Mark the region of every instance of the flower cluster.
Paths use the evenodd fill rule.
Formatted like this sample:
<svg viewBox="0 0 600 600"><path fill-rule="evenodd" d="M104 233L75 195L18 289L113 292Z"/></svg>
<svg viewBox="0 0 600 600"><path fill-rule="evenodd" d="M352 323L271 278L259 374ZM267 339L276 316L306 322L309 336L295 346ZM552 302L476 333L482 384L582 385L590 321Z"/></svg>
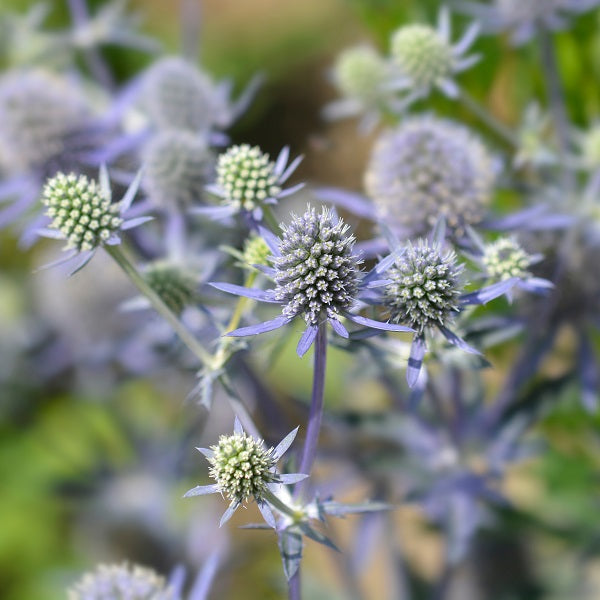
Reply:
<svg viewBox="0 0 600 600"><path fill-rule="evenodd" d="M514 277L525 279L531 275L528 270L532 263L532 258L519 244L514 238L501 238L486 246L484 252L482 259L486 271L491 278L497 280L504 280Z"/></svg>
<svg viewBox="0 0 600 600"><path fill-rule="evenodd" d="M168 307L176 314L182 313L185 308L193 303L196 297L197 282L194 276L184 268L180 266L166 262L158 261L147 266L144 273L144 277L150 286L159 296Z"/></svg>

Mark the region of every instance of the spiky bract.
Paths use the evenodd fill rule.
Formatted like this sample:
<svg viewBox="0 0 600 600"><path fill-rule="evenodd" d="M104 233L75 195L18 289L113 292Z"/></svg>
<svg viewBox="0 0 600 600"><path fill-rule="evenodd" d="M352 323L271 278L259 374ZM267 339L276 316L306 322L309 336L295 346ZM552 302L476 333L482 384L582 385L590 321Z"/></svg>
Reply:
<svg viewBox="0 0 600 600"><path fill-rule="evenodd" d="M125 563L118 565L101 565L93 572L88 573L68 591L68 600L174 600L175 596L172 590L167 587L165 580L152 570L147 568L136 565L129 566Z"/></svg>
<svg viewBox="0 0 600 600"><path fill-rule="evenodd" d="M210 464L209 474L217 483L220 492L224 494L233 502L238 505L252 498L260 502L269 484L278 480L275 472L276 460L273 449L266 449L262 442L242 432L231 435L225 435L221 436L217 445L211 447L213 454L208 460Z"/></svg>
<svg viewBox="0 0 600 600"><path fill-rule="evenodd" d="M460 235L465 225L478 223L482 219L485 207L489 204L495 177L493 160L481 142L467 129L451 121L429 117L409 118L395 129L384 132L375 144L365 176L365 186L382 220L392 227L408 227L415 233L424 233L436 223L440 215L444 215L448 226Z"/></svg>
<svg viewBox="0 0 600 600"><path fill-rule="evenodd" d="M451 76L453 67L453 56L451 47L434 28L426 25L414 24L402 27L393 34L391 41L391 53L392 59L398 66L403 74L409 77L417 87L428 87L445 78Z"/></svg>
<svg viewBox="0 0 600 600"><path fill-rule="evenodd" d="M274 198L280 193L281 189L277 184L278 177L275 171L275 164L269 159L269 155L262 152L258 146L251 147L247 144L233 146L219 156L217 164L217 184L223 191L225 203L232 205L237 209L252 211L267 199Z"/></svg>
<svg viewBox="0 0 600 600"><path fill-rule="evenodd" d="M84 175L58 173L55 177L48 180L43 191L42 201L47 207L46 213L52 220L50 227L59 231L67 241L67 248L74 248L80 251L92 250L110 238L119 228L123 222L119 212L119 205L111 203L94 180L90 180Z"/></svg>
<svg viewBox="0 0 600 600"><path fill-rule="evenodd" d="M290 224L282 226L283 234L280 246L280 256L274 259L276 288L274 298L285 303L282 314L290 318L301 314L308 325L315 325L329 317L335 317L351 308L356 296L358 287L358 276L357 265L361 262L352 252L355 241L355 237L348 233L349 227L325 208L319 213L313 208L309 207L302 217L294 216Z"/></svg>
<svg viewBox="0 0 600 600"><path fill-rule="evenodd" d="M180 57L166 57L156 62L149 70L146 76L143 102L150 120L158 129L180 129L196 132L207 131L218 119L219 109L213 83L210 78L191 63Z"/></svg>
<svg viewBox="0 0 600 600"><path fill-rule="evenodd" d="M0 79L0 155L6 164L5 167L10 173L44 166L62 152L69 136L81 128L87 123L91 113L82 91L72 83L55 74L40 70L10 72Z"/></svg>
<svg viewBox="0 0 600 600"><path fill-rule="evenodd" d="M193 304L196 296L197 281L193 275L183 267L163 261L159 261L150 265L145 269L144 277L153 290L157 293L166 305L177 315L181 314L186 307Z"/></svg>
<svg viewBox="0 0 600 600"><path fill-rule="evenodd" d="M492 279L499 280L506 280L513 277L526 278L531 275L528 270L531 263L531 257L519 244L514 238L500 238L494 242L486 245L482 259L484 265L487 273Z"/></svg>
<svg viewBox="0 0 600 600"><path fill-rule="evenodd" d="M439 325L445 327L459 309L458 298L463 290L460 278L463 266L457 264L456 255L452 249L444 252L436 245L431 245L421 239L415 245L408 243L394 265L385 275L391 282L384 290L384 304L389 312L391 321L408 325L413 328L421 335L425 329Z"/></svg>
<svg viewBox="0 0 600 600"><path fill-rule="evenodd" d="M204 189L214 167L214 158L205 141L196 134L179 130L168 130L155 135L147 145L144 155L144 173L143 186L150 200L158 207L168 210L174 208L181 209L200 201L204 194Z"/></svg>

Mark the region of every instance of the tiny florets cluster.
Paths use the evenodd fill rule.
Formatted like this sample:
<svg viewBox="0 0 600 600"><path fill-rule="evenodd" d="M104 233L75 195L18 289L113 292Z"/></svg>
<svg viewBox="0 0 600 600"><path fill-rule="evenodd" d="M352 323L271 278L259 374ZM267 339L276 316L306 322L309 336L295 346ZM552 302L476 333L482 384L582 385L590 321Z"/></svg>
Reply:
<svg viewBox="0 0 600 600"><path fill-rule="evenodd" d="M146 112L154 125L160 129L178 129L196 132L208 130L218 119L218 108L214 85L208 76L183 58L169 57L160 60L151 67L146 75L144 95L143 99Z"/></svg>
<svg viewBox="0 0 600 600"><path fill-rule="evenodd" d="M150 569L135 565L120 564L122 565L100 565L94 572L88 573L68 591L68 600L174 600L175 596L172 589L168 587L164 579Z"/></svg>
<svg viewBox="0 0 600 600"><path fill-rule="evenodd" d="M246 241L244 245L243 258L244 264L252 266L253 265L269 265L269 258L272 254L270 249L264 239L258 235L251 235Z"/></svg>
<svg viewBox="0 0 600 600"><path fill-rule="evenodd" d="M352 252L355 241L354 236L348 234L349 227L340 219L336 220L331 213L324 208L319 214L314 208L309 208L303 216L293 218L290 224L283 227L283 234L280 246L280 256L273 260L276 268L275 280L277 284L275 291L276 299L285 303L283 314L290 318L302 314L307 324L316 325L323 319L329 317L338 317L339 313L350 309L354 301L358 287L358 274L356 266L361 262Z"/></svg>
<svg viewBox="0 0 600 600"><path fill-rule="evenodd" d="M393 227L408 227L416 233L424 233L436 223L440 215L444 215L447 223L458 235L463 233L464 226L478 223L491 199L495 175L493 160L481 142L467 129L450 121L431 117L419 117L405 120L398 128L383 133L376 143L365 174L365 185L367 192L374 202L380 217Z"/></svg>
<svg viewBox="0 0 600 600"><path fill-rule="evenodd" d="M144 155L144 175L143 186L149 198L156 206L166 209L176 208L181 209L200 201L204 194L204 189L214 167L214 158L205 141L196 134L179 130L169 130L158 134L148 143Z"/></svg>
<svg viewBox="0 0 600 600"><path fill-rule="evenodd" d="M438 325L445 326L452 317L459 309L457 301L462 289L459 279L463 267L456 262L456 254L452 251L442 252L438 246L432 246L421 240L415 245L409 244L386 276L392 281L384 290L384 304L389 312L391 321L406 324L422 334L426 328Z"/></svg>
<svg viewBox="0 0 600 600"><path fill-rule="evenodd" d="M276 460L273 449L266 449L261 442L244 433L237 433L232 435L225 435L221 436L217 445L211 447L213 454L208 460L210 464L209 474L216 480L220 492L224 494L233 502L239 505L253 497L260 502L269 484L278 480L275 472Z"/></svg>
<svg viewBox="0 0 600 600"><path fill-rule="evenodd" d="M531 256L521 247L517 241L511 238L501 238L487 245L482 258L487 273L492 279L499 280L506 280L513 277L524 278L530 276L528 269L531 264Z"/></svg>
<svg viewBox="0 0 600 600"><path fill-rule="evenodd" d="M0 81L0 153L6 155L6 168L11 171L42 166L62 152L65 146L67 137L86 123L90 116L90 111L83 95L78 88L56 75L39 70L33 70L26 72L17 71L4 76Z"/></svg>
<svg viewBox="0 0 600 600"><path fill-rule="evenodd" d="M181 314L186 307L192 305L196 297L197 282L193 275L184 268L179 266L160 261L148 266L145 271L144 277L149 285L159 296L168 307L177 315Z"/></svg>
<svg viewBox="0 0 600 600"><path fill-rule="evenodd" d="M343 96L356 99L366 104L372 104L377 102L381 95L381 88L389 73L387 65L383 58L372 47L362 45L346 49L337 57L333 72L333 77L336 85Z"/></svg>
<svg viewBox="0 0 600 600"><path fill-rule="evenodd" d="M217 164L217 185L223 190L225 202L234 206L238 209L252 211L267 199L276 197L282 189L277 184L278 178L275 172L275 164L269 159L269 155L262 152L258 146L251 147L248 143L231 147L223 154L219 156Z"/></svg>
<svg viewBox="0 0 600 600"><path fill-rule="evenodd" d="M452 48L440 35L435 29L426 25L415 24L402 27L393 34L391 41L391 55L393 60L398 66L403 74L409 77L417 87L429 87L438 81L451 75L453 66Z"/></svg>
<svg viewBox="0 0 600 600"><path fill-rule="evenodd" d="M48 180L43 191L42 201L47 207L46 213L52 220L50 227L59 231L67 241L67 248L74 248L80 251L88 251L93 249L110 238L114 232L118 230L123 221L119 215L119 205L111 203L110 199L105 196L96 182L83 175L67 174L60 173Z"/></svg>

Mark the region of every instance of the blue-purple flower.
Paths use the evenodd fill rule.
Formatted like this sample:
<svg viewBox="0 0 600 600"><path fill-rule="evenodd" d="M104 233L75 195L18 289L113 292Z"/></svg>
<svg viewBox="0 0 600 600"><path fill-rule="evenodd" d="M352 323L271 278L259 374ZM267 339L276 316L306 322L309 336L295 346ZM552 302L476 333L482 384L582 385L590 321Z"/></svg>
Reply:
<svg viewBox="0 0 600 600"><path fill-rule="evenodd" d="M306 353L314 341L320 324L327 321L337 334L347 338L349 334L341 321L342 317L359 324L376 329L401 332L411 332L410 327L376 321L350 312L358 303L361 291L382 286L385 282L378 278L379 271L375 268L365 276L358 268L361 262L360 258L352 252L356 240L349 232L349 227L334 213L323 207L320 213L309 206L302 216L293 216L290 223L282 226L281 240L263 229L264 234L273 254L272 267L264 270L276 283L275 288L266 291L246 288L228 283L212 283L217 289L281 306L282 314L275 319L229 332L230 336L245 336L259 334L277 329L300 317L305 321L306 328L298 344L297 351L300 356Z"/></svg>

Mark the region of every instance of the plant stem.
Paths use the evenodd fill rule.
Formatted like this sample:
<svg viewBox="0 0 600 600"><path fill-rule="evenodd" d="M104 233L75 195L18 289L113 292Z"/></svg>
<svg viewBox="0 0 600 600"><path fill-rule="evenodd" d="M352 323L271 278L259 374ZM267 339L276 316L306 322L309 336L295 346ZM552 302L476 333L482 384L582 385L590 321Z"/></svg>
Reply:
<svg viewBox="0 0 600 600"><path fill-rule="evenodd" d="M104 245L106 251L122 269L138 289L150 302L152 306L169 324L177 334L181 340L198 359L203 364L210 364L212 357L163 301L160 297L149 285L128 258L123 249L119 246L114 246Z"/></svg>
<svg viewBox="0 0 600 600"><path fill-rule="evenodd" d="M300 566L296 572L288 582L288 590L289 600L301 600L300 570Z"/></svg>
<svg viewBox="0 0 600 600"><path fill-rule="evenodd" d="M310 474L315 459L323 411L324 390L326 365L327 339L326 322L319 324L315 342L314 363L314 372L311 403L307 430L299 472L301 473ZM297 484L294 494L297 497L306 493L308 478Z"/></svg>
<svg viewBox="0 0 600 600"><path fill-rule="evenodd" d="M468 108L474 115L511 146L517 148L519 144L516 137L509 127L505 125L495 117L482 105L466 91L461 89L459 98L467 109Z"/></svg>
<svg viewBox="0 0 600 600"><path fill-rule="evenodd" d="M302 514L298 511L284 503L281 499L272 492L270 490L266 490L262 496L266 501L280 512L288 516L293 520L296 521L301 518L302 518Z"/></svg>
<svg viewBox="0 0 600 600"><path fill-rule="evenodd" d="M270 206L265 205L263 208L263 217L265 222L270 228L272 232L276 235L281 235L281 231L279 223L274 214Z"/></svg>

